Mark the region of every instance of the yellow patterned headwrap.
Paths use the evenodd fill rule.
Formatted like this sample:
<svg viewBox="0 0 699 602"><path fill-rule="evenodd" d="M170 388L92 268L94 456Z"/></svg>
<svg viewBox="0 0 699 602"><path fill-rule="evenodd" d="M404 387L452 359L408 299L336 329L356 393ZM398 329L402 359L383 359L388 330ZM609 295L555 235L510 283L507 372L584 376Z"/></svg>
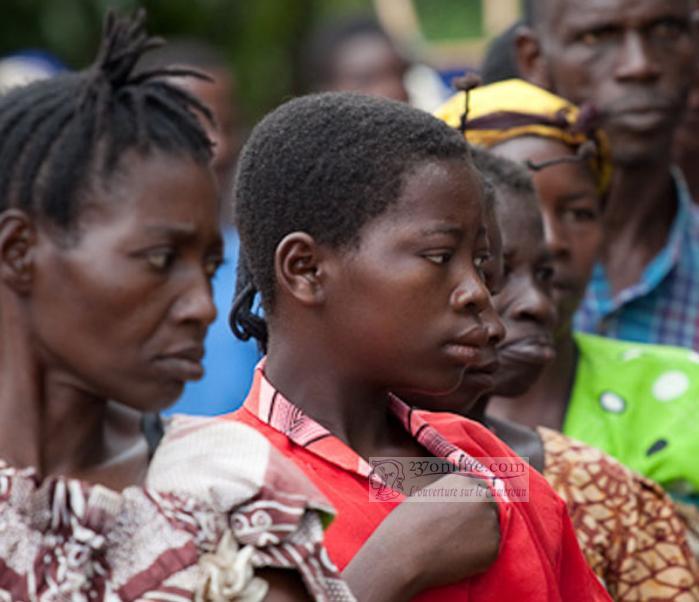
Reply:
<svg viewBox="0 0 699 602"><path fill-rule="evenodd" d="M466 102L465 92L460 92L451 98L435 112L435 116L457 129L465 125L465 138L474 145L489 147L521 136L535 136L553 139L564 143L576 152L586 143L594 142L594 150L587 158L596 180L599 194L605 194L611 181L612 169L610 149L606 135L600 130L592 126L593 112L586 108L580 109L568 101L530 83L517 79L512 79L476 88L468 92L468 117L466 123L461 124Z"/></svg>

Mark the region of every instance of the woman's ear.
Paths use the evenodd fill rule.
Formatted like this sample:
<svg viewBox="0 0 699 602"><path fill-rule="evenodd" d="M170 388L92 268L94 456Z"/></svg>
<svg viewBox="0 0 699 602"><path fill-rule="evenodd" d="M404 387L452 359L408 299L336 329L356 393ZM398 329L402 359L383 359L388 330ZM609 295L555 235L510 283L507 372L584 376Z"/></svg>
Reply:
<svg viewBox="0 0 699 602"><path fill-rule="evenodd" d="M517 29L515 41L515 52L517 65L521 78L536 85L545 89L550 89L551 83L549 76L545 58L542 51L541 42L535 32L529 26L523 25Z"/></svg>
<svg viewBox="0 0 699 602"><path fill-rule="evenodd" d="M35 255L36 239L36 228L31 218L23 211L16 209L9 209L0 213L0 277L3 283L13 289L20 294L27 294L31 288Z"/></svg>
<svg viewBox="0 0 699 602"><path fill-rule="evenodd" d="M285 291L301 303L308 306L321 304L325 300L324 278L325 274L323 262L324 258L324 253L313 237L304 232L294 232L285 236L277 246L275 254L275 273L278 289Z"/></svg>

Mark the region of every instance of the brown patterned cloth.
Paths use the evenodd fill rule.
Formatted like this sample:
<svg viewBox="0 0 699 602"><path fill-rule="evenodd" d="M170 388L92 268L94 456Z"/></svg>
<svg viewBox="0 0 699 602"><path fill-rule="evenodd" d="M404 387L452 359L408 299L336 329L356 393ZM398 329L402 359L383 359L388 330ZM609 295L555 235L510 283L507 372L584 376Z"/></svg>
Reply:
<svg viewBox="0 0 699 602"><path fill-rule="evenodd" d="M660 486L633 472L601 451L543 427L538 427L537 431L542 440L545 454L544 476L566 503L581 547L588 561L615 600L632 601L699 601L699 573L686 539L685 527L672 502Z"/></svg>
<svg viewBox="0 0 699 602"><path fill-rule="evenodd" d="M17 470L0 461L0 601L74 602L144 600L177 602L195 600L255 602L264 599L268 585L254 574L257 568L270 567L298 571L313 599L321 601L350 601L354 599L323 548L323 523L331 509L324 498L293 464L275 452L259 434L244 426L216 420L187 418L173 423L152 460L146 488L130 487L120 493L66 477L39 480L32 469Z"/></svg>

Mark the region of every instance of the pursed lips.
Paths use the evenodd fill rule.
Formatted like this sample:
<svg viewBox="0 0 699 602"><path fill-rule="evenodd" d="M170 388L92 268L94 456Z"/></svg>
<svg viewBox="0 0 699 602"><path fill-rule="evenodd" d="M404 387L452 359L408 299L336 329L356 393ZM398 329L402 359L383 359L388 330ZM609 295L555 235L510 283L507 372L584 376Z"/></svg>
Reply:
<svg viewBox="0 0 699 602"><path fill-rule="evenodd" d="M606 118L607 122L613 122L627 127L631 129L642 130L653 129L665 124L668 120L672 119L675 113L675 107L665 104L651 104L641 106L637 105L625 107L618 107L606 113Z"/></svg>
<svg viewBox="0 0 699 602"><path fill-rule="evenodd" d="M510 341L506 341L502 344L498 346L498 354L501 359L525 363L536 364L546 363L554 359L555 355L555 350L551 336L539 335L530 335Z"/></svg>
<svg viewBox="0 0 699 602"><path fill-rule="evenodd" d="M195 344L172 349L164 352L156 357L156 363L161 371L162 371L168 376L177 380L187 381L202 378L204 371L201 362L204 356L204 348L202 344Z"/></svg>
<svg viewBox="0 0 699 602"><path fill-rule="evenodd" d="M484 363L485 348L488 346L490 338L489 334L487 330L479 327L464 332L450 340L445 346L446 352L457 361L467 366L476 366Z"/></svg>

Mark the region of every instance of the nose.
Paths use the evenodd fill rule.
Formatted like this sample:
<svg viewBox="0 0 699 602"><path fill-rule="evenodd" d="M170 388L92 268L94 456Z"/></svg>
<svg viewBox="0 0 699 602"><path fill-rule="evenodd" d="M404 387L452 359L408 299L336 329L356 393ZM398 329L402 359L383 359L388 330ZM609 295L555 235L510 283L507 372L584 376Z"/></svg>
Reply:
<svg viewBox="0 0 699 602"><path fill-rule="evenodd" d="M533 322L548 329L552 329L556 321L556 312L555 305L552 298L544 291L539 287L533 278L529 278L520 289L521 292L511 307L510 312L511 317L515 320Z"/></svg>
<svg viewBox="0 0 699 602"><path fill-rule="evenodd" d="M493 347L499 344L505 337L505 327L493 305L490 302L489 306L481 315L482 322L488 333L488 345Z"/></svg>
<svg viewBox="0 0 699 602"><path fill-rule="evenodd" d="M479 315L488 308L492 307L490 295L482 278L476 273L475 269L469 269L460 283L453 291L450 298L450 304L453 310L460 312L469 311L475 315Z"/></svg>
<svg viewBox="0 0 699 602"><path fill-rule="evenodd" d="M660 74L659 65L648 50L647 46L642 34L636 31L630 31L625 33L622 47L620 53L619 59L616 66L616 77L620 80L645 80L657 78Z"/></svg>
<svg viewBox="0 0 699 602"><path fill-rule="evenodd" d="M544 226L545 243L550 252L555 259L559 259L563 257L567 257L570 253L570 247L568 239L565 233L564 228L557 217L548 211L542 211L542 215Z"/></svg>
<svg viewBox="0 0 699 602"><path fill-rule="evenodd" d="M197 275L189 284L184 286L179 297L176 301L173 308L173 314L176 321L194 323L206 328L216 319L217 311L213 301L211 285L207 276L203 272Z"/></svg>

